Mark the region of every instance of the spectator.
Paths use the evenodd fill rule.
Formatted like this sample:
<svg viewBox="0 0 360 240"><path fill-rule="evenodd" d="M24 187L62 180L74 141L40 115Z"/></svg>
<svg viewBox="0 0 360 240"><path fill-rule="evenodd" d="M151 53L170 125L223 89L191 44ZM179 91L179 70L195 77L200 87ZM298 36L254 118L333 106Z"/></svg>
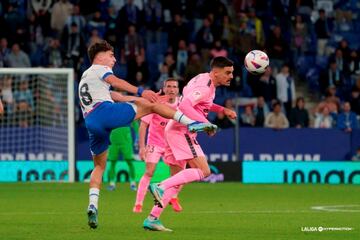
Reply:
<svg viewBox="0 0 360 240"><path fill-rule="evenodd" d="M164 81L169 78L169 66L166 64L162 64L160 67L160 75L155 85L156 85L156 89L158 90L162 89L163 85L164 85Z"/></svg>
<svg viewBox="0 0 360 240"><path fill-rule="evenodd" d="M309 116L308 112L305 108L305 101L303 97L298 97L296 101L296 106L292 109L290 117L290 127L301 128L307 128L309 125Z"/></svg>
<svg viewBox="0 0 360 240"><path fill-rule="evenodd" d="M52 38L54 39L50 39L48 47L45 49L43 59L43 65L47 67L49 67L58 68L63 66L63 61L61 53L60 45L60 41L58 39Z"/></svg>
<svg viewBox="0 0 360 240"><path fill-rule="evenodd" d="M171 47L173 52L176 52L178 47L178 45L177 44L181 41L179 40L184 40L185 42L186 43L189 39L189 30L185 23L184 22L183 17L179 14L174 14L173 21L168 32L169 33L168 42L169 47Z"/></svg>
<svg viewBox="0 0 360 240"><path fill-rule="evenodd" d="M32 125L33 113L33 112L28 102L24 100L20 100L16 105L16 110L14 115L15 119L15 122L19 127L23 128L27 128L31 126Z"/></svg>
<svg viewBox="0 0 360 240"><path fill-rule="evenodd" d="M28 106L29 109L30 107L30 110L33 110L35 106L34 101L34 99L32 91L29 87L28 80L21 80L18 87L19 89L14 91L13 97L14 95L15 104L18 105L21 102L26 102ZM17 110L19 108L16 106Z"/></svg>
<svg viewBox="0 0 360 240"><path fill-rule="evenodd" d="M281 108L281 103L277 101L273 104L273 111L268 114L265 119L265 127L269 128L278 129L284 129L289 127L289 123L287 117L282 113Z"/></svg>
<svg viewBox="0 0 360 240"><path fill-rule="evenodd" d="M162 65L167 65L168 67L168 71L170 79L171 78L179 78L179 76L176 70L176 66L173 54L172 53L168 53L165 55L165 59L163 63L161 64L160 64L159 68L160 70Z"/></svg>
<svg viewBox="0 0 360 240"><path fill-rule="evenodd" d="M251 105L246 105L245 108L244 112L241 114L240 119L241 125L247 127L251 127L255 126L255 123L256 119Z"/></svg>
<svg viewBox="0 0 360 240"><path fill-rule="evenodd" d="M264 97L260 96L259 96L257 100L257 104L254 110L255 118L255 126L258 127L264 127L264 124L266 116L269 114L269 108L265 101Z"/></svg>
<svg viewBox="0 0 360 240"><path fill-rule="evenodd" d="M88 22L88 26L87 27L89 32L92 32L94 29L97 30L98 34L100 38L104 38L106 29L106 24L101 15L101 13L100 11L96 11L94 14L93 18Z"/></svg>
<svg viewBox="0 0 360 240"><path fill-rule="evenodd" d="M221 129L225 129L232 128L234 127L234 123L226 116L225 115L223 112L219 112L219 114L218 112L214 121L214 125L215 124Z"/></svg>
<svg viewBox="0 0 360 240"><path fill-rule="evenodd" d="M332 128L334 123L334 119L333 118L330 114L330 112L329 107L325 105L321 110L320 108L320 112L316 114L315 120L314 123L314 128Z"/></svg>
<svg viewBox="0 0 360 240"><path fill-rule="evenodd" d="M150 43L159 43L161 40L161 30L163 22L163 11L161 2L157 0L149 0L145 3L144 8L145 21L146 33L146 40Z"/></svg>
<svg viewBox="0 0 360 240"><path fill-rule="evenodd" d="M228 52L227 51L222 45L222 44L220 40L216 40L214 43L214 45L210 52L211 59L212 58L214 58L220 56L226 57L228 56Z"/></svg>
<svg viewBox="0 0 360 240"><path fill-rule="evenodd" d="M16 32L18 29L23 27L25 23L25 16L20 13L14 5L14 3L10 4L9 4L7 8L7 12L3 15L7 31L8 30L10 31L8 32L2 33L9 37L9 41L12 42L18 40L14 37L17 33Z"/></svg>
<svg viewBox="0 0 360 240"><path fill-rule="evenodd" d="M284 64L281 69L280 73L276 75L277 96L277 97L283 105L284 105L287 117L289 118L290 116L293 101L296 99L295 92L295 86L294 79L291 75L290 73L290 69L288 65Z"/></svg>
<svg viewBox="0 0 360 240"><path fill-rule="evenodd" d="M65 27L66 27L68 32L70 32L72 23L76 23L76 24L78 27L78 29L77 29L79 33L83 33L83 30L84 32L86 26L86 22L85 18L81 15L80 10L80 6L78 5L74 5L72 10L72 14L71 15L67 17Z"/></svg>
<svg viewBox="0 0 360 240"><path fill-rule="evenodd" d="M358 56L358 52L356 50L352 50L350 53L349 61L347 62L349 73L352 77L354 80L356 77L356 75L360 75L360 57Z"/></svg>
<svg viewBox="0 0 360 240"><path fill-rule="evenodd" d="M128 28L128 32L125 36L123 48L121 50L121 58L123 63L126 63L125 62L129 64L130 62L135 61L137 55L138 56L139 55L143 57L145 56L145 52L143 40L141 36L136 32L136 28L135 25L130 25Z"/></svg>
<svg viewBox="0 0 360 240"><path fill-rule="evenodd" d="M356 161L359 162L360 160L360 147L358 147L355 154L354 155L351 159L352 161Z"/></svg>
<svg viewBox="0 0 360 240"><path fill-rule="evenodd" d="M51 28L54 30L58 37L62 35L62 32L65 26L66 22L68 18L72 14L73 10L73 4L72 4L67 0L61 0L57 2L56 2L53 7L51 12Z"/></svg>
<svg viewBox="0 0 360 240"><path fill-rule="evenodd" d="M231 128L235 126L236 122L235 122L236 120L231 119L226 116L225 116L223 112L220 113L217 113L217 115L214 121L214 125L215 124L220 127L218 128L224 129ZM232 99L229 98L225 100L223 106L232 110L234 110L234 104L232 100Z"/></svg>
<svg viewBox="0 0 360 240"><path fill-rule="evenodd" d="M106 20L106 29L105 40L107 40L111 45L115 46L117 42L117 33L116 35L117 30L116 21L117 17L117 13L115 10L114 6L110 5L108 9L108 16Z"/></svg>
<svg viewBox="0 0 360 240"><path fill-rule="evenodd" d="M14 111L14 100L12 86L12 77L8 76L4 76L4 77L0 82L1 83L0 86L3 103L4 110L6 115L9 115L13 113Z"/></svg>
<svg viewBox="0 0 360 240"><path fill-rule="evenodd" d="M337 50L341 50L342 54L343 59L344 57L345 62L349 62L351 50L348 44L348 41L344 39L343 39L339 42L339 46Z"/></svg>
<svg viewBox="0 0 360 240"><path fill-rule="evenodd" d="M356 88L354 87L351 92L350 101L351 109L358 115L360 115L360 91Z"/></svg>
<svg viewBox="0 0 360 240"><path fill-rule="evenodd" d="M346 132L352 132L353 129L357 129L358 127L358 123L357 118L355 113L351 111L351 106L349 102L344 102L343 107L343 112L338 115L337 122L337 128Z"/></svg>
<svg viewBox="0 0 360 240"><path fill-rule="evenodd" d="M6 60L8 56L10 53L10 49L8 47L8 42L6 38L4 37L0 39L0 68L6 66Z"/></svg>
<svg viewBox="0 0 360 240"><path fill-rule="evenodd" d="M199 55L195 53L196 54L192 54L189 59L189 62L185 70L184 78L186 83L192 79L195 76L200 73L204 71L203 65L201 62L200 56Z"/></svg>
<svg viewBox="0 0 360 240"><path fill-rule="evenodd" d="M179 75L182 76L184 75L186 66L188 61L188 53L186 44L185 40L180 40L178 44L178 48L176 54L176 70Z"/></svg>
<svg viewBox="0 0 360 240"><path fill-rule="evenodd" d="M265 43L265 38L263 26L262 22L256 15L256 13L254 8L250 8L248 14L247 27L250 33L254 36L255 36L256 42L258 49L262 49L264 47Z"/></svg>
<svg viewBox="0 0 360 240"><path fill-rule="evenodd" d="M336 49L335 53L334 54L330 56L329 61L332 62L336 62L337 68L342 73L347 72L347 68L346 64L347 62L343 56L343 53L341 49Z"/></svg>
<svg viewBox="0 0 360 240"><path fill-rule="evenodd" d="M232 42L233 44L234 37L236 30L237 30L235 25L231 22L231 18L229 16L225 15L223 18L221 33L221 42L224 43L225 48L233 47L232 46Z"/></svg>
<svg viewBox="0 0 360 240"><path fill-rule="evenodd" d="M278 72L281 67L287 59L288 55L288 51L289 47L287 42L284 38L282 34L280 26L275 26L272 31L272 34L267 38L267 42L266 47L268 54L269 58L271 59L270 64L276 73Z"/></svg>
<svg viewBox="0 0 360 240"><path fill-rule="evenodd" d="M139 55L137 56L136 57L136 61L128 64L127 79L129 81L136 86L143 85L147 83L149 79L149 71L147 63L145 61L144 57L140 55Z"/></svg>
<svg viewBox="0 0 360 240"><path fill-rule="evenodd" d="M309 34L307 25L303 22L301 15L296 15L294 23L292 27L292 37L291 46L293 53L293 59L295 65L299 56L303 56L306 51L308 51Z"/></svg>
<svg viewBox="0 0 360 240"><path fill-rule="evenodd" d="M10 67L16 68L17 66L18 68L25 67L31 67L31 65L29 57L25 52L21 50L19 44L15 43L14 43L11 50L10 54L7 56L6 63L7 66Z"/></svg>
<svg viewBox="0 0 360 240"><path fill-rule="evenodd" d="M235 60L240 64L243 64L243 60L248 52L255 48L256 46L256 41L255 37L248 32L246 22L244 19L241 19L239 25L238 31L236 32L234 36L234 40L232 44L233 48L233 52L236 58Z"/></svg>
<svg viewBox="0 0 360 240"><path fill-rule="evenodd" d="M101 36L99 36L99 34L98 30L94 28L94 30L93 28L90 34L90 36L88 40L87 46L91 46L93 44L102 40Z"/></svg>
<svg viewBox="0 0 360 240"><path fill-rule="evenodd" d="M77 24L75 22L71 24L71 29L69 33L67 29L66 28L62 36L62 40L64 52L64 65L68 67L72 67L73 68L78 69L78 64L81 57L83 56L85 48L85 42L81 34L79 33Z"/></svg>
<svg viewBox="0 0 360 240"><path fill-rule="evenodd" d="M317 12L319 13L319 17L315 23L315 31L317 38L317 54L318 56L322 56L327 55L326 52L326 47L331 33L330 24L324 9L321 9Z"/></svg>
<svg viewBox="0 0 360 240"><path fill-rule="evenodd" d="M142 13L138 7L134 4L134 0L127 0L127 2L120 10L118 14L117 21L116 25L117 25L118 32L118 36L117 37L118 41L122 39L122 37L126 32L126 31L130 26L134 26L136 30L137 29L140 29L142 21Z"/></svg>
<svg viewBox="0 0 360 240"><path fill-rule="evenodd" d="M273 76L272 73L272 69L270 66L266 68L265 73L260 76L255 78L251 81L249 81L249 85L251 86L254 96L263 96L265 100L267 103L271 103L272 100L277 99L277 89L276 80Z"/></svg>
<svg viewBox="0 0 360 240"><path fill-rule="evenodd" d="M330 86L336 86L337 88L342 87L344 81L344 77L342 73L338 67L336 62L331 62L328 69L327 69L321 73L319 81L321 91L324 95L326 89Z"/></svg>
<svg viewBox="0 0 360 240"><path fill-rule="evenodd" d="M209 49L212 47L214 40L214 34L212 31L212 23L210 19L208 18L204 18L203 21L203 25L197 33L196 36L196 44L198 49Z"/></svg>

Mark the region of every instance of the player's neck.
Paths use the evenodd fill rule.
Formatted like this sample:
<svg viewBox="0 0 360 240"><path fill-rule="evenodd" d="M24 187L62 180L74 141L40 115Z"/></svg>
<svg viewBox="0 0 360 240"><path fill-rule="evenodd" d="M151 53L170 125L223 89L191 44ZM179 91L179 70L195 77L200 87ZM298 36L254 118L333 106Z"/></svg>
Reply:
<svg viewBox="0 0 360 240"><path fill-rule="evenodd" d="M173 98L169 98L168 102L171 104L175 103L175 100L177 99Z"/></svg>
<svg viewBox="0 0 360 240"><path fill-rule="evenodd" d="M212 82L215 87L217 87L221 84L218 84L215 77L213 72L211 71L209 74L211 82Z"/></svg>

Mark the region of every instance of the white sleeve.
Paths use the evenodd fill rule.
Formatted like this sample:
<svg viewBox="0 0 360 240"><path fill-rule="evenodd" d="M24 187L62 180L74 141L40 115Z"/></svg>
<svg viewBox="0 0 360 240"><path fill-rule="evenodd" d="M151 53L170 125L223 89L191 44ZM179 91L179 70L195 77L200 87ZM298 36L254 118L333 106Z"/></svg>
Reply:
<svg viewBox="0 0 360 240"><path fill-rule="evenodd" d="M101 80L103 80L108 76L113 74L113 73L112 69L106 66L99 66L96 70L97 73Z"/></svg>

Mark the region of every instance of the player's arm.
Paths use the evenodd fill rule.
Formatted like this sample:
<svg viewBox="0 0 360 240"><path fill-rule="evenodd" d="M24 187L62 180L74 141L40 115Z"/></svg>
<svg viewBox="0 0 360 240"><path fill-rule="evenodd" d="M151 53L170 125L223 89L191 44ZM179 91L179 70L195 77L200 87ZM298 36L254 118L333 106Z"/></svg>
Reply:
<svg viewBox="0 0 360 240"><path fill-rule="evenodd" d="M139 129L139 153L140 159L145 160L146 145L145 140L147 128L148 128L149 124L144 121L141 121Z"/></svg>
<svg viewBox="0 0 360 240"><path fill-rule="evenodd" d="M225 114L225 116L229 117L231 119L236 119L237 117L237 116L236 112L230 109L214 103L211 107L210 110L212 112L220 113L221 112Z"/></svg>
<svg viewBox="0 0 360 240"><path fill-rule="evenodd" d="M111 98L116 102L128 102L133 101L137 99L138 98L134 96L130 96L124 95L120 93L115 91L111 91L110 94L111 94Z"/></svg>
<svg viewBox="0 0 360 240"><path fill-rule="evenodd" d="M202 122L209 122L205 116L201 113L195 110L195 106L199 104L204 101L208 97L209 93L209 91L208 87L196 87L198 88L194 88L192 93L187 95L188 96L184 96L178 107L179 110L187 116L189 116L194 120Z"/></svg>
<svg viewBox="0 0 360 240"><path fill-rule="evenodd" d="M134 85L130 84L124 80L116 77L116 76L112 74L108 74L105 78L104 76L104 80L108 83L113 87L117 89L124 91L143 97L152 102L154 102L158 99L157 98L158 95L154 92L150 90L144 90L144 88L140 87L132 86Z"/></svg>

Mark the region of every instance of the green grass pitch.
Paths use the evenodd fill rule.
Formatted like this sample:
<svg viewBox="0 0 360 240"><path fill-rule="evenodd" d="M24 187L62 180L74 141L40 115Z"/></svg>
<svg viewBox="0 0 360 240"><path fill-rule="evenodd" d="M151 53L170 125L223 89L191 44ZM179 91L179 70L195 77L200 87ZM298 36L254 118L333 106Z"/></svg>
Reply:
<svg viewBox="0 0 360 240"><path fill-rule="evenodd" d="M147 194L143 213L139 214L131 213L136 193L130 190L128 184L120 184L115 192L109 192L105 189L100 192L99 213L99 227L95 230L91 230L87 225L86 211L88 200L88 185L80 183L73 184L61 183L1 183L0 188L0 239L5 240L49 239L54 240L95 240L151 239L192 240L199 239L203 240L212 239L220 240L231 239L360 239L360 187L353 185L245 185L238 183L222 183L216 184L196 183L186 186L180 196L184 211L180 213L174 213L171 208L167 208L161 219L165 226L174 230L174 232L153 232L143 230L142 223L149 212L152 205L152 198ZM305 227L345 227L354 228L350 231L340 231L304 232ZM315 206L333 206L342 204L342 207L333 207L331 211L322 211L311 209Z"/></svg>

